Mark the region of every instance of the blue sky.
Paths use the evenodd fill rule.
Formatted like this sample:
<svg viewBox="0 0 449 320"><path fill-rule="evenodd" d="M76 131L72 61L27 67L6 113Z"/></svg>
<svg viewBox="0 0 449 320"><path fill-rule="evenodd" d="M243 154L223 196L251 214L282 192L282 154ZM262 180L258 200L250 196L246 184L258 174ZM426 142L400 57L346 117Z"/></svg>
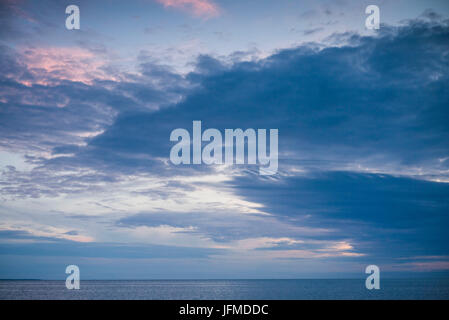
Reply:
<svg viewBox="0 0 449 320"><path fill-rule="evenodd" d="M366 265L375 264L390 276L444 274L449 270L449 125L449 78L449 6L447 1L379 1L381 28L377 31L365 29L365 8L370 1L219 1L201 0L77 1L73 2L12 0L0 2L0 278L63 279L66 265L79 265L82 279L261 278L363 277ZM175 128L191 129L193 120L201 120L204 128L277 128L279 132L279 171L274 176L260 176L256 166L196 165L173 166L168 160L172 144L169 133ZM65 6L77 3L81 12L81 30L65 30Z"/></svg>

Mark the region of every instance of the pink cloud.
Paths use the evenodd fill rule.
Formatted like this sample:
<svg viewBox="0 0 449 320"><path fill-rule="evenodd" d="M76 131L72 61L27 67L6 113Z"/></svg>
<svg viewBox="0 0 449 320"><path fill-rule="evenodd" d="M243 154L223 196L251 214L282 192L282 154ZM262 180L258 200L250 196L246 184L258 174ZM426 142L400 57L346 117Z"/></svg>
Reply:
<svg viewBox="0 0 449 320"><path fill-rule="evenodd" d="M429 272L436 271L445 271L449 270L449 263L448 256L418 256L416 257L412 257L408 258L406 257L397 259L399 260L412 259L418 259L421 261L414 261L402 263L397 263L389 265L385 265L383 268L384 270L393 271L403 270L406 271Z"/></svg>
<svg viewBox="0 0 449 320"><path fill-rule="evenodd" d="M209 0L155 0L165 6L163 7L172 7L187 10L192 13L196 16L202 16L211 17L219 15L219 9L217 5Z"/></svg>
<svg viewBox="0 0 449 320"><path fill-rule="evenodd" d="M431 261L427 262L413 262L405 264L405 267L417 271L436 271L449 270L449 261Z"/></svg>
<svg viewBox="0 0 449 320"><path fill-rule="evenodd" d="M23 62L26 66L28 71L33 75L34 80L21 80L22 84L30 85L34 83L46 85L58 83L62 80L76 81L91 84L95 79L106 80L116 80L112 76L107 74L102 68L107 62L87 50L81 48L55 47L28 48L22 51Z"/></svg>

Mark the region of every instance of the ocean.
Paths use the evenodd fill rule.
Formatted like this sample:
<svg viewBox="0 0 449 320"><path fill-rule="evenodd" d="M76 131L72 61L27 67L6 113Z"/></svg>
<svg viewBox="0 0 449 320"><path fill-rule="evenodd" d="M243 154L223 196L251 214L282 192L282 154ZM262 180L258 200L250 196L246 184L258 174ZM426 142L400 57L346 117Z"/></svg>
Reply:
<svg viewBox="0 0 449 320"><path fill-rule="evenodd" d="M0 280L0 299L94 299L98 300L111 299L190 300L216 300L220 299L229 300L260 300L333 299L449 299L449 279L382 279L380 290L366 290L364 279L340 279L336 280L325 279L299 280L136 280L132 281L126 280L111 281L99 280L82 280L80 290L70 290L66 289L64 280Z"/></svg>

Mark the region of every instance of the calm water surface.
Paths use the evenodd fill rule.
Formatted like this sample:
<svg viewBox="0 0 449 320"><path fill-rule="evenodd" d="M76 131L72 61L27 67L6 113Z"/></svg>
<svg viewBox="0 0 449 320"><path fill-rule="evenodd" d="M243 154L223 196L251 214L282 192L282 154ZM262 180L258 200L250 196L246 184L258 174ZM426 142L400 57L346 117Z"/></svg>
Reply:
<svg viewBox="0 0 449 320"><path fill-rule="evenodd" d="M0 299L164 299L235 299L240 300L257 299L449 299L449 279L402 279L398 280L384 279L381 283L381 289L368 291L365 287L364 280L317 280L162 280L140 281L81 281L81 290L66 290L65 281L23 280L0 280Z"/></svg>

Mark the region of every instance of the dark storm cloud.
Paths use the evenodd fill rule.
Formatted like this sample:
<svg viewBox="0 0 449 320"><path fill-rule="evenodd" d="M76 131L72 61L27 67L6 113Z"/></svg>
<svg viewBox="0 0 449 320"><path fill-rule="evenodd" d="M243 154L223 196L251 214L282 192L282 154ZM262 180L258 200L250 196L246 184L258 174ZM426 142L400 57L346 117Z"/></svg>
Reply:
<svg viewBox="0 0 449 320"><path fill-rule="evenodd" d="M348 237L354 239L362 253L366 247L370 247L370 253L381 252L391 255L400 256L406 253L412 255L422 255L429 254L440 255L449 253L447 246L449 238L444 226L449 224L449 184L438 183L407 178L393 177L389 175L342 172L316 172L310 175L301 177L287 177L279 181L260 179L256 176L237 178L231 183L246 200L263 204L265 209L282 221L303 226L313 227L331 228L335 231L324 236L337 238Z"/></svg>
<svg viewBox="0 0 449 320"><path fill-rule="evenodd" d="M447 125L449 97L448 86L448 70L449 30L447 24L438 24L415 21L406 26L395 28L385 28L378 37L352 36L352 45L318 50L306 46L282 51L259 62L243 62L228 66L210 57L202 56L198 61L197 71L188 76L188 80L198 84L181 103L154 113L135 113L121 114L113 125L103 134L94 138L90 144L95 156L95 150L102 155L107 152L126 154L127 160L134 153L151 155L157 157L168 157L171 144L168 138L174 128L191 128L193 120L203 120L203 128L279 128L281 158L288 153L288 160L333 161L344 163L362 162L374 168L391 164L398 166L419 166L425 169L445 170L449 164L444 159L449 153L449 130Z"/></svg>

